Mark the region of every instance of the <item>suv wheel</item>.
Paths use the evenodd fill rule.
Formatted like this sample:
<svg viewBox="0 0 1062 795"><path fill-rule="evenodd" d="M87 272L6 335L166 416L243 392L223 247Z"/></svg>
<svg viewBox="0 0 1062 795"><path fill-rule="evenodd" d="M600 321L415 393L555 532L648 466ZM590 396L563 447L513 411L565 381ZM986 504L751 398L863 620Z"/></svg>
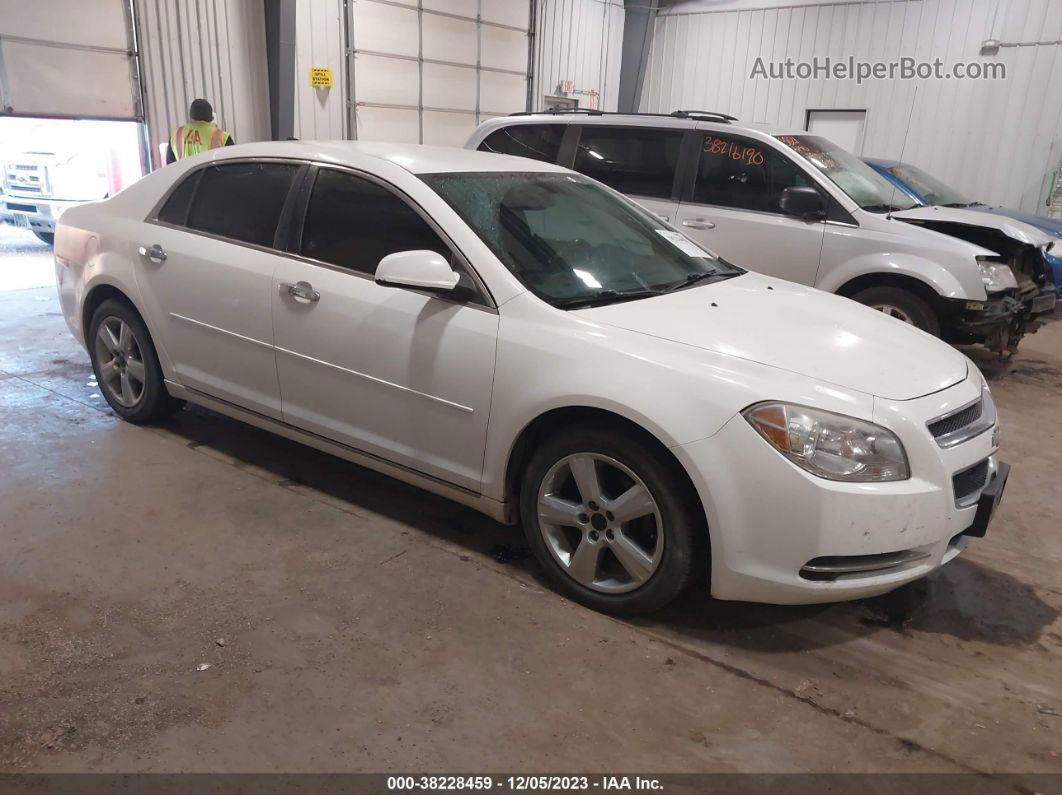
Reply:
<svg viewBox="0 0 1062 795"><path fill-rule="evenodd" d="M655 611L673 600L685 588L706 556L698 553L706 546L707 535L702 513L670 459L648 442L603 429L564 431L541 446L532 457L525 472L520 495L521 518L528 541L538 560L563 594L590 607L614 614L633 615Z"/></svg>
<svg viewBox="0 0 1062 795"><path fill-rule="evenodd" d="M165 387L160 365L150 336L141 318L127 302L109 298L97 308L92 317L87 338L90 357L99 388L110 406L121 419L138 424L154 422L171 414L183 406L183 401L171 397Z"/></svg>
<svg viewBox="0 0 1062 795"><path fill-rule="evenodd" d="M896 319L914 326L935 336L940 336L939 321L931 306L919 296L905 289L891 286L880 286L866 289L851 296L853 300L880 311Z"/></svg>

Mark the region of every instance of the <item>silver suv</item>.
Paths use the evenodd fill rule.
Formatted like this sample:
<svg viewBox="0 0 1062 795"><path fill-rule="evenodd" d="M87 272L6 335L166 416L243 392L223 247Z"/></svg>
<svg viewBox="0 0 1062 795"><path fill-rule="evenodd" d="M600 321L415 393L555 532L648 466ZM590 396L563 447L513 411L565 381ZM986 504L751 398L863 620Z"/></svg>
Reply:
<svg viewBox="0 0 1062 795"><path fill-rule="evenodd" d="M983 343L1000 354L1014 350L1023 335L1037 328L1036 317L1053 310L1056 300L1044 254L1054 240L1033 227L1014 220L961 209L921 207L855 156L823 138L796 131L741 124L727 114L680 110L669 115L563 112L519 114L487 120L476 129L465 147L545 160L579 171L627 195L704 246L739 266L850 297L954 343Z"/></svg>

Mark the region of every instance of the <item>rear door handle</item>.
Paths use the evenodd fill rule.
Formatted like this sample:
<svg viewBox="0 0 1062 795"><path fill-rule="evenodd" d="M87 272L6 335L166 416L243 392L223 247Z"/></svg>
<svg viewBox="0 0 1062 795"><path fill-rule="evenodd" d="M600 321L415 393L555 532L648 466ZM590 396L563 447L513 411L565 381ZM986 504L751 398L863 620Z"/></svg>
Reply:
<svg viewBox="0 0 1062 795"><path fill-rule="evenodd" d="M658 218L666 223L670 221L669 215L665 214L660 214L658 213L656 214Z"/></svg>
<svg viewBox="0 0 1062 795"><path fill-rule="evenodd" d="M289 294L297 300L308 302L316 302L320 300L320 293L313 289L313 285L305 281L300 281L295 283L281 283L279 286L280 292Z"/></svg>
<svg viewBox="0 0 1062 795"><path fill-rule="evenodd" d="M704 218L694 218L681 221L681 226L697 229L712 229L716 226L714 222Z"/></svg>
<svg viewBox="0 0 1062 795"><path fill-rule="evenodd" d="M138 251L141 256L146 258L157 264L161 264L167 259L167 255L163 248L158 244L154 244L149 247L140 246Z"/></svg>

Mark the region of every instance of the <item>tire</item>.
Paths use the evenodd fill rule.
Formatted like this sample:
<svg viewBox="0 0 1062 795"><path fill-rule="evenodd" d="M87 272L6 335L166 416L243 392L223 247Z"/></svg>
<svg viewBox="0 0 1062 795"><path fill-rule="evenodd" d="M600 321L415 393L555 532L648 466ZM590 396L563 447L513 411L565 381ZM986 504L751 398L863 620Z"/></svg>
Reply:
<svg viewBox="0 0 1062 795"><path fill-rule="evenodd" d="M940 336L940 326L938 317L930 305L918 295L906 289L890 286L878 286L863 290L850 297L860 303L883 312L935 336Z"/></svg>
<svg viewBox="0 0 1062 795"><path fill-rule="evenodd" d="M174 413L184 405L184 401L173 398L166 390L161 369L152 340L142 319L128 302L113 298L103 301L93 314L86 339L93 370L100 389L108 403L119 417L134 424L155 423Z"/></svg>
<svg viewBox="0 0 1062 795"><path fill-rule="evenodd" d="M542 444L531 457L523 475L520 492L521 521L531 549L558 591L574 600L601 612L629 616L657 611L679 596L699 571L707 571L708 535L700 504L676 462L653 442L605 426L563 430ZM645 512L645 499L622 501L617 498L637 495L639 485L651 497L652 509L626 522L617 507L636 505ZM593 471L600 486L595 499L586 475Z"/></svg>
<svg viewBox="0 0 1062 795"><path fill-rule="evenodd" d="M50 246L54 246L54 241L55 237L54 233L47 233L34 230L33 233L40 241Z"/></svg>

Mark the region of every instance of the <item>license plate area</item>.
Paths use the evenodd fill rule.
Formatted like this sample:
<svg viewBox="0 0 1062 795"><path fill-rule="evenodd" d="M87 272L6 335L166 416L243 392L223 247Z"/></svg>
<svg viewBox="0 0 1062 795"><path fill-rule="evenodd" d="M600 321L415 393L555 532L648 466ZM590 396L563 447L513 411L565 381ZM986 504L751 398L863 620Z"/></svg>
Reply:
<svg viewBox="0 0 1062 795"><path fill-rule="evenodd" d="M973 537L985 537L990 522L1001 501L1009 474L1010 468L1006 463L999 462L996 471L982 492L977 503L977 509L973 524L965 531L965 535Z"/></svg>
<svg viewBox="0 0 1062 795"><path fill-rule="evenodd" d="M16 214L13 217L13 225L17 227L24 228L30 228L30 221L28 216Z"/></svg>

